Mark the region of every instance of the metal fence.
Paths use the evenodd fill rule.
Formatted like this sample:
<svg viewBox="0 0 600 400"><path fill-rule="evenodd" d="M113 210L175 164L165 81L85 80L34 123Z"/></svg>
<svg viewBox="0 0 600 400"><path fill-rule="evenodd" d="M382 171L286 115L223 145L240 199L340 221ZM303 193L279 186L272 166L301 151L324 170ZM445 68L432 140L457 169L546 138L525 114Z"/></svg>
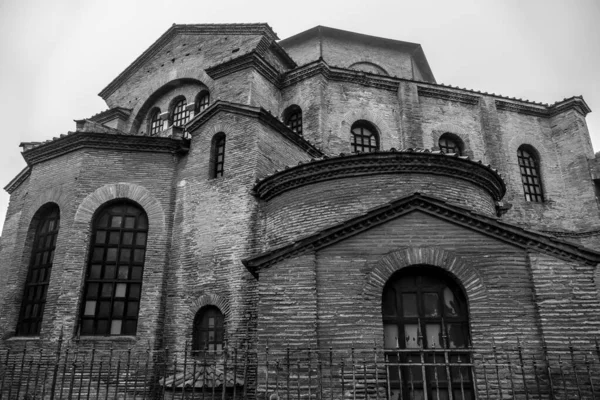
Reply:
<svg viewBox="0 0 600 400"><path fill-rule="evenodd" d="M326 400L389 399L393 400L538 399L600 399L600 344L596 341L575 346L568 342L563 347L491 345L483 349L407 349L351 348L339 349L289 348L227 349L217 352L183 350L155 349L150 346L144 350L84 347L77 343L61 344L54 350L24 348L18 351L0 351L0 399L131 399L211 399Z"/></svg>

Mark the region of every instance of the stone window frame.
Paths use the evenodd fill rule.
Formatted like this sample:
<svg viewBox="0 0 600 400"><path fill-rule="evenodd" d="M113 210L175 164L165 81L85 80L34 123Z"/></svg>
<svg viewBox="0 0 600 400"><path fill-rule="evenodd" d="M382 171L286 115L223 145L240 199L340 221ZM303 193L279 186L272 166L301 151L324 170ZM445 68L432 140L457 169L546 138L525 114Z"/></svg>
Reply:
<svg viewBox="0 0 600 400"><path fill-rule="evenodd" d="M456 153L460 156L464 155L465 146L464 142L460 136L451 132L444 132L438 139L437 144L439 150L444 152L445 154L449 154ZM455 145L453 146L458 149L458 152L446 152L442 147L451 147L446 144L442 146L442 141L451 142Z"/></svg>
<svg viewBox="0 0 600 400"><path fill-rule="evenodd" d="M351 142L351 153L375 152L380 150L380 135L378 130L372 122L362 119L354 122L351 126L350 130ZM369 142L365 145L365 137L370 137L374 138L374 145L369 138ZM364 135L364 129L371 133L371 135ZM360 144L356 140L361 137ZM356 132L360 128L360 133ZM370 149L367 151L364 149Z"/></svg>
<svg viewBox="0 0 600 400"><path fill-rule="evenodd" d="M222 130L213 135L211 142L211 146L209 164L209 179L215 179L220 178L224 176L224 163L226 144L226 135Z"/></svg>
<svg viewBox="0 0 600 400"><path fill-rule="evenodd" d="M77 324L78 335L107 337L112 336L136 336L138 330L140 310L142 303L142 294L143 278L146 261L146 252L148 247L149 219L147 211L138 203L132 200L124 198L119 198L107 202L98 207L92 219L89 246ZM101 301L105 304L110 297L110 306L107 333L97 332L97 321L106 319L99 317ZM135 218L133 227L127 227L126 218L133 218L126 211L116 214L108 211L119 206L133 207L139 211ZM117 250L114 263L108 262L106 254L102 256L100 261L94 260L95 254L94 248L100 248L108 251L109 248ZM105 215L122 218L118 228L113 228L110 220L106 227L99 226L100 218ZM116 302L123 303L122 318L114 317ZM93 332L83 331L84 320L93 320ZM129 254L129 260L122 266L121 261L123 250ZM93 266L100 266L99 276L95 277L91 276ZM118 333L114 333L112 323L116 321L121 321ZM132 240L131 244L124 243L124 237L127 232L131 234ZM111 295L104 295L104 287L110 285ZM118 233L118 242L112 242L113 233ZM129 307L135 304L135 315L131 315ZM127 330L128 325L133 320L136 328ZM95 295L89 292L91 286L96 284ZM113 267L110 277L105 276L109 267ZM139 236L143 234L143 244L138 243ZM141 252L141 261L137 260L137 252ZM101 243L99 241L99 231L103 232ZM124 266L126 275L122 276L121 270ZM118 293L120 288L124 290L120 296ZM130 290L135 290L137 294L132 295ZM93 314L88 313L93 310ZM143 225L139 225L143 221Z"/></svg>
<svg viewBox="0 0 600 400"><path fill-rule="evenodd" d="M291 104L293 105L288 106L283 113L283 121L286 126L299 136L303 136L303 115L301 107L296 104Z"/></svg>
<svg viewBox="0 0 600 400"><path fill-rule="evenodd" d="M44 312L48 296L49 285L58 237L60 229L60 208L55 202L49 202L39 207L33 217L29 227L24 254L29 258L26 277L23 287L19 313L14 336L35 336L40 335ZM52 223L51 231L41 232L47 222ZM31 305L34 309L27 309ZM47 257L46 263L42 261Z"/></svg>
<svg viewBox="0 0 600 400"><path fill-rule="evenodd" d="M517 165L519 169L519 175L521 179L521 186L525 200L530 203L542 203L546 202L545 193L543 182L541 167L541 159L540 154L536 148L529 144L521 144L517 149ZM521 153L525 151L529 159L533 160L533 165L524 165L525 158ZM539 193L535 190L539 187Z"/></svg>

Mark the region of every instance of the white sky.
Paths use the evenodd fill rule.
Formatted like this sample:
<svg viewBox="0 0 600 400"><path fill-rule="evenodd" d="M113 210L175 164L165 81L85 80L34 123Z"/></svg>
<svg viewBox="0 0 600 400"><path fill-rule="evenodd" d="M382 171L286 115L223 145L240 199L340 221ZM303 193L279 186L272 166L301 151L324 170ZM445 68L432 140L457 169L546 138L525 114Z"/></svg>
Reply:
<svg viewBox="0 0 600 400"><path fill-rule="evenodd" d="M195 0L162 1L0 0L0 109L4 128L0 132L0 187L4 186L26 165L20 154L19 143L25 141L43 141L76 128L73 120L88 117L107 108L97 94L174 23L267 22L282 39L317 25L321 25L421 44L438 83L442 83L514 97L550 103L575 95L582 95L592 110L587 119L595 151L600 151L600 0L588 0L417 1L349 0L251 1L235 0L205 1ZM9 196L4 190L0 194L0 227L4 220Z"/></svg>

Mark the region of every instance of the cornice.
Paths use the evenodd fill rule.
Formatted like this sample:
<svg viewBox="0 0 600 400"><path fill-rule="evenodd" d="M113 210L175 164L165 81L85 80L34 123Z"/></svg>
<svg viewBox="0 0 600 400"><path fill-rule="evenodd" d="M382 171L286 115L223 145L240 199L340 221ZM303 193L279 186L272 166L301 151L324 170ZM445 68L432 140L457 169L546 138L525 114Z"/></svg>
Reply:
<svg viewBox="0 0 600 400"><path fill-rule="evenodd" d="M547 230L542 231L543 233L554 236L559 237L565 237L582 238L596 236L600 236L600 229L596 230L583 232L576 232L554 231L545 231Z"/></svg>
<svg viewBox="0 0 600 400"><path fill-rule="evenodd" d="M499 110L507 111L539 117L549 118L568 111L572 109L585 117L591 110L581 96L577 96L549 105L535 105L499 100L495 100L496 108Z"/></svg>
<svg viewBox="0 0 600 400"><path fill-rule="evenodd" d="M473 213L466 209L448 204L440 199L416 193L405 198L397 200L372 210L364 214L295 242L291 244L262 253L241 261L254 276L258 277L259 271L285 259L318 250L344 240L366 230L385 223L414 211L420 211L459 225L524 249L530 249L552 255L558 258L593 265L600 263L600 253L543 235L510 225L480 214Z"/></svg>
<svg viewBox="0 0 600 400"><path fill-rule="evenodd" d="M255 51L253 51L210 67L205 70L208 75L215 80L239 71L249 68L253 68L275 86L280 88L280 73L261 56Z"/></svg>
<svg viewBox="0 0 600 400"><path fill-rule="evenodd" d="M262 23L257 24L222 24L178 25L174 24L136 59L120 74L99 93L99 96L105 99L109 96L131 76L139 67L154 56L169 42L178 34L209 35L259 35L266 36L274 41L278 39L277 35L268 24Z"/></svg>
<svg viewBox="0 0 600 400"><path fill-rule="evenodd" d="M479 96L453 91L443 88L437 88L418 86L418 95L422 97L426 97L439 99L446 100L468 104L475 105L479 104L481 96Z"/></svg>
<svg viewBox="0 0 600 400"><path fill-rule="evenodd" d="M103 124L116 118L119 118L123 120L127 120L131 113L132 109L129 109L121 107L116 107L96 114L87 119Z"/></svg>
<svg viewBox="0 0 600 400"><path fill-rule="evenodd" d="M257 119L262 123L272 128L279 133L285 138L303 150L311 157L322 157L323 153L307 140L295 133L268 111L262 108L218 100L212 104L203 112L186 124L186 131L193 133L219 113L229 113Z"/></svg>
<svg viewBox="0 0 600 400"><path fill-rule="evenodd" d="M126 135L120 135L94 132L77 132L66 135L62 135L54 140L33 146L25 146L22 155L29 166L78 150L86 148L109 150L141 152L184 154L189 150L189 141L184 139L176 139L161 137L157 137Z"/></svg>
<svg viewBox="0 0 600 400"><path fill-rule="evenodd" d="M17 176L10 181L4 188L4 190L10 194L11 194L30 176L31 172L31 167L27 166L17 174Z"/></svg>
<svg viewBox="0 0 600 400"><path fill-rule="evenodd" d="M388 152L363 153L347 155L341 154L337 157L319 159L278 172L258 182L254 187L254 191L258 197L267 201L285 192L307 185L328 180L379 174L430 174L447 176L466 180L483 188L498 202L505 194L506 188L504 182L496 170L477 162L472 161L465 157L458 157L437 151L431 152L427 150L417 151L410 149L403 151L392 150Z"/></svg>

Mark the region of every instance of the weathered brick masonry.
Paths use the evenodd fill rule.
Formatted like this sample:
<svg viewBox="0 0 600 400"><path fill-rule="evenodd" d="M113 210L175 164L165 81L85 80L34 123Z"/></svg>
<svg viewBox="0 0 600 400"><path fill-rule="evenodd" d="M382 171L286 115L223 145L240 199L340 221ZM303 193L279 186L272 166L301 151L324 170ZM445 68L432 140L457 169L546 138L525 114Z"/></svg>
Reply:
<svg viewBox="0 0 600 400"><path fill-rule="evenodd" d="M461 288L468 305L467 347L526 344L541 360L543 346L558 349L569 339L589 349L600 334L600 158L593 151L584 117L591 111L580 96L549 105L437 84L420 45L319 27L280 41L267 24L219 25L174 25L100 93L110 109L78 122L76 131L43 143L22 143L27 168L5 187L11 196L0 245L0 350L55 346L61 336L80 350L119 348L140 352L167 347L175 352L203 345L261 348L366 349L387 345L382 317L383 294L386 287L415 271ZM136 334L81 334L88 265L96 215L119 198L141 207L149 219ZM26 315L24 287L30 283L38 226L49 203L60 210L60 223L40 328L29 334L16 334ZM524 150L537 162L531 179L544 194L535 202L524 193L524 169L517 156ZM224 318L224 339L202 339L199 332L216 328L201 325L204 313L215 308ZM174 127L174 110L179 99L188 122ZM292 105L299 108L301 135L288 119ZM162 128L157 135L149 135L155 110L159 108ZM374 151L356 142L357 129L371 139ZM211 95L208 107L202 110L195 102L204 90ZM440 150L448 137L458 154ZM124 296L115 291L107 297L112 305ZM245 383L263 379L260 370ZM109 321L117 320L117 310L110 311ZM366 152L353 155L353 146Z"/></svg>

